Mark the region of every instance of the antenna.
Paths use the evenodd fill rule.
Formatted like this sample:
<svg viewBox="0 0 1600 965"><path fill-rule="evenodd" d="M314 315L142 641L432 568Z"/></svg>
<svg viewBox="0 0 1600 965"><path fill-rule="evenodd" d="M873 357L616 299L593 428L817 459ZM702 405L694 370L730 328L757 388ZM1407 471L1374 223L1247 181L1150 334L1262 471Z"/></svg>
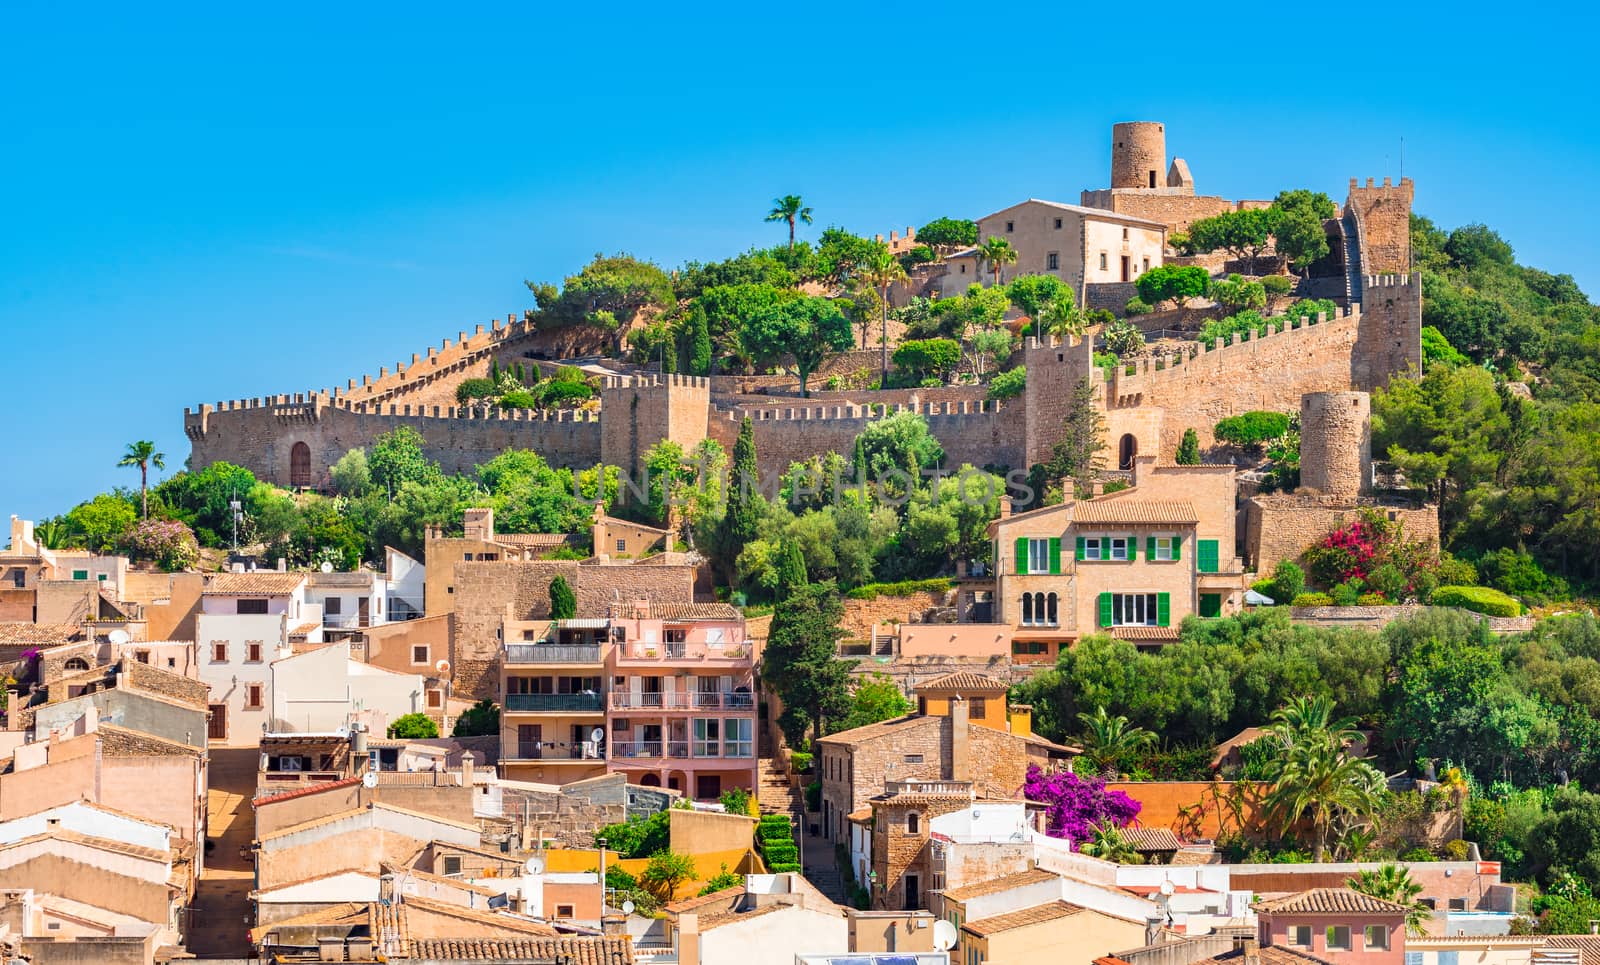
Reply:
<svg viewBox="0 0 1600 965"><path fill-rule="evenodd" d="M634 912L636 906L632 900L625 900L620 908L625 914L630 915Z"/></svg>
<svg viewBox="0 0 1600 965"><path fill-rule="evenodd" d="M947 951L956 943L957 937L955 926L948 919L940 919L934 923L933 943L936 951Z"/></svg>
<svg viewBox="0 0 1600 965"><path fill-rule="evenodd" d="M324 561L320 566L320 572L325 574L333 572L334 567L331 561Z"/></svg>
<svg viewBox="0 0 1600 965"><path fill-rule="evenodd" d="M378 783L378 776L376 772L368 770L362 777L362 786L367 789L372 789L376 787Z"/></svg>
<svg viewBox="0 0 1600 965"><path fill-rule="evenodd" d="M603 740L605 736L605 730L601 727L595 727L590 734L590 739L597 743Z"/></svg>
<svg viewBox="0 0 1600 965"><path fill-rule="evenodd" d="M544 858L540 856L536 855L529 858L525 863L525 869L528 874L535 875L542 874L546 866Z"/></svg>

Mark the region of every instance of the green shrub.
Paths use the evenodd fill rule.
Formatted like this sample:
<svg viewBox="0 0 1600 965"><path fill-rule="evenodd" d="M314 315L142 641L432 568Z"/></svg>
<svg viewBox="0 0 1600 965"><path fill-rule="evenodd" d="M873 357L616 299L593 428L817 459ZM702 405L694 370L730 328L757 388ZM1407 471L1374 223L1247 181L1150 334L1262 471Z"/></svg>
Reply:
<svg viewBox="0 0 1600 965"><path fill-rule="evenodd" d="M493 380L486 378L470 378L459 383L456 390L456 397L459 405L468 405L474 400L494 395L497 386Z"/></svg>
<svg viewBox="0 0 1600 965"><path fill-rule="evenodd" d="M1403 600L1407 594L1407 580L1400 568L1391 563L1384 563L1371 570L1366 581L1369 589L1394 601Z"/></svg>
<svg viewBox="0 0 1600 965"><path fill-rule="evenodd" d="M1439 561L1437 569L1438 583L1442 585L1461 586L1476 586L1479 581L1477 569L1473 563L1454 556L1447 551L1439 553Z"/></svg>
<svg viewBox="0 0 1600 965"><path fill-rule="evenodd" d="M799 863L795 862L788 862L784 863L769 863L768 868L770 873L776 874L791 873L801 873L802 869Z"/></svg>
<svg viewBox="0 0 1600 965"><path fill-rule="evenodd" d="M1431 605L1445 607L1457 607L1492 616L1515 617L1522 613L1521 604L1515 599L1498 590L1487 587L1441 586L1434 591L1430 599Z"/></svg>
<svg viewBox="0 0 1600 965"><path fill-rule="evenodd" d="M1362 592L1362 582L1358 579L1353 579L1347 582L1340 583L1332 587L1329 592L1335 606L1351 606L1356 605Z"/></svg>
<svg viewBox="0 0 1600 965"><path fill-rule="evenodd" d="M1283 275L1269 275L1260 279L1260 283L1268 295L1272 297L1280 297L1288 295L1294 289L1296 282L1291 277Z"/></svg>
<svg viewBox="0 0 1600 965"><path fill-rule="evenodd" d="M1419 846L1415 846L1402 852L1399 856L1399 860L1403 862L1431 862L1437 860L1436 856L1427 848Z"/></svg>
<svg viewBox="0 0 1600 965"><path fill-rule="evenodd" d="M540 407L540 398L529 392L520 390L507 393L501 397L498 404L501 409L532 409Z"/></svg>
<svg viewBox="0 0 1600 965"><path fill-rule="evenodd" d="M1355 605L1360 606L1386 606L1391 604L1392 600L1382 593L1376 592L1367 592L1359 595L1356 600Z"/></svg>
<svg viewBox="0 0 1600 965"><path fill-rule="evenodd" d="M849 591L847 597L860 600L873 600L881 596L900 597L910 596L920 592L932 592L936 593L946 591L954 584L949 578L931 578L922 580L913 580L888 583L869 583Z"/></svg>
<svg viewBox="0 0 1600 965"><path fill-rule="evenodd" d="M544 407L551 408L560 408L569 403L585 401L595 396L595 390L586 383L566 381L557 379L542 383L539 388L539 397Z"/></svg>
<svg viewBox="0 0 1600 965"><path fill-rule="evenodd" d="M1279 562L1275 567L1270 581L1272 589L1265 591L1278 605L1295 599L1303 593L1305 586L1305 575L1303 569L1292 561L1286 560Z"/></svg>
<svg viewBox="0 0 1600 965"><path fill-rule="evenodd" d="M793 752L791 755L791 764L792 768L795 773L806 773L811 769L813 758L813 754L806 752Z"/></svg>
<svg viewBox="0 0 1600 965"><path fill-rule="evenodd" d="M1107 350L1121 359L1136 355L1145 348L1145 340L1143 332L1133 323L1119 320L1107 326L1103 334Z"/></svg>
<svg viewBox="0 0 1600 965"><path fill-rule="evenodd" d="M772 842L763 847L763 856L770 862L786 862L795 861L798 856L798 850L792 842Z"/></svg>
<svg viewBox="0 0 1600 965"><path fill-rule="evenodd" d="M1279 412L1257 410L1225 418L1217 423L1214 434L1219 440L1243 447L1256 448L1271 440L1281 437L1289 430L1289 415Z"/></svg>
<svg viewBox="0 0 1600 965"><path fill-rule="evenodd" d="M1320 592L1313 592L1309 593L1302 593L1292 598L1292 607L1322 607L1334 605L1334 600L1329 594Z"/></svg>
<svg viewBox="0 0 1600 965"><path fill-rule="evenodd" d="M953 339L936 338L902 342L892 355L892 360L896 369L917 380L931 378L943 381L961 360L961 345Z"/></svg>
<svg viewBox="0 0 1600 965"><path fill-rule="evenodd" d="M1025 389L1026 379L1026 371L1025 366L1020 365L1012 369L996 373L992 378L988 388L987 397L991 400L1004 400L1021 396Z"/></svg>
<svg viewBox="0 0 1600 965"><path fill-rule="evenodd" d="M903 267L909 270L916 265L935 261L937 256L933 249L925 245L917 245L899 258Z"/></svg>
<svg viewBox="0 0 1600 965"><path fill-rule="evenodd" d="M735 787L724 790L718 798L727 813L741 815L749 815L750 811L751 797L750 793L742 788Z"/></svg>
<svg viewBox="0 0 1600 965"><path fill-rule="evenodd" d="M1482 583L1511 595L1542 601L1566 598L1569 594L1569 587L1564 579L1550 576L1530 554L1507 548L1484 553L1476 562L1476 569Z"/></svg>
<svg viewBox="0 0 1600 965"><path fill-rule="evenodd" d="M1453 839L1444 845L1441 852L1444 859L1450 861L1466 861L1470 859L1471 849L1469 842L1462 839Z"/></svg>
<svg viewBox="0 0 1600 965"><path fill-rule="evenodd" d="M1126 303L1124 310L1126 315L1132 317L1151 313L1154 310L1152 306L1139 297L1135 296Z"/></svg>

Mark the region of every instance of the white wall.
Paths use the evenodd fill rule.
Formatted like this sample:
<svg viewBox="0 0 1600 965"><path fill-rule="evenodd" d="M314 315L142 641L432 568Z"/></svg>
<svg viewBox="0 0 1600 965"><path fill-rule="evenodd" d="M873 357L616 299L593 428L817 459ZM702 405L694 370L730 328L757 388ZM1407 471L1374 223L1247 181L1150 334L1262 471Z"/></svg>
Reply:
<svg viewBox="0 0 1600 965"><path fill-rule="evenodd" d="M957 842L1020 842L1028 839L1030 830L1024 804L1020 803L976 804L966 809L933 818L929 825L933 834L942 834Z"/></svg>
<svg viewBox="0 0 1600 965"><path fill-rule="evenodd" d="M89 836L111 840L160 851L169 849L170 828L98 809L83 802L77 802L23 817L0 823L0 844L6 844L51 830L51 821L55 821L58 828Z"/></svg>
<svg viewBox="0 0 1600 965"><path fill-rule="evenodd" d="M289 620L287 614L247 615L200 613L196 621L196 665L198 678L210 685L210 702L227 705L227 743L257 744L273 705L271 663L286 645ZM247 709L248 686L253 682L262 686L262 706L258 709ZM248 642L260 642L262 660L248 661ZM213 660L213 644L217 642L227 643L226 660Z"/></svg>
<svg viewBox="0 0 1600 965"><path fill-rule="evenodd" d="M796 906L781 911L761 915L748 921L725 924L701 935L700 965L793 965L796 955L802 953L843 953L848 951L848 923L841 913L831 915Z"/></svg>
<svg viewBox="0 0 1600 965"><path fill-rule="evenodd" d="M425 567L420 561L389 547L386 552L386 592L389 597L405 601L420 616L424 611Z"/></svg>
<svg viewBox="0 0 1600 965"><path fill-rule="evenodd" d="M361 711L373 711L387 722L422 708L423 680L419 675L395 673L350 660L348 644L341 642L279 660L271 664L273 728L276 732L329 732L347 724L351 714Z"/></svg>

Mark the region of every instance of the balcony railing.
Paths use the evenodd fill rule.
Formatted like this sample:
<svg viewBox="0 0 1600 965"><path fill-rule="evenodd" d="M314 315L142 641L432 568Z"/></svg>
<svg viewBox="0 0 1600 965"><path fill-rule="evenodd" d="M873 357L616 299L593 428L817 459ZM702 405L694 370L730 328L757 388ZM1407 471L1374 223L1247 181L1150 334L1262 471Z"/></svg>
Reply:
<svg viewBox="0 0 1600 965"><path fill-rule="evenodd" d="M748 711L754 709L754 694L735 692L673 692L635 693L624 690L613 690L610 695L610 705L613 710L711 710Z"/></svg>
<svg viewBox="0 0 1600 965"><path fill-rule="evenodd" d="M674 642L653 642L631 641L618 647L618 657L627 660L749 660L751 655L750 647L742 644L718 644Z"/></svg>
<svg viewBox="0 0 1600 965"><path fill-rule="evenodd" d="M614 760L641 759L748 759L754 757L754 745L752 741L726 741L719 746L717 742L672 740L639 740L635 741L612 741L610 757Z"/></svg>
<svg viewBox="0 0 1600 965"><path fill-rule="evenodd" d="M371 619L368 615L354 614L334 614L330 615L325 613L323 619L323 627L333 629L362 629L369 628L372 624Z"/></svg>
<svg viewBox="0 0 1600 965"><path fill-rule="evenodd" d="M505 697L505 710L515 712L562 712L595 713L604 712L604 701L600 694L510 694Z"/></svg>
<svg viewBox="0 0 1600 965"><path fill-rule="evenodd" d="M537 644L514 643L505 645L505 664L590 664L601 662L600 646L596 644Z"/></svg>
<svg viewBox="0 0 1600 965"><path fill-rule="evenodd" d="M554 747L544 746L536 743L526 744L518 742L513 760L565 761L600 761L605 759L604 745L593 742L584 742L581 746L563 747Z"/></svg>

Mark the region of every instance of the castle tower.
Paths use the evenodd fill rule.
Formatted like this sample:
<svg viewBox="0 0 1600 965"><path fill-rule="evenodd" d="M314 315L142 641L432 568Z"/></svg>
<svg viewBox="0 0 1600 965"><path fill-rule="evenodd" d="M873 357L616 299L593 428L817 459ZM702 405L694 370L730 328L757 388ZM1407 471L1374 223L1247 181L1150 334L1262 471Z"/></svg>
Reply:
<svg viewBox="0 0 1600 965"><path fill-rule="evenodd" d="M1113 124L1113 144L1110 188L1135 188L1150 189L1164 186L1167 172L1164 127L1163 123L1143 121Z"/></svg>
<svg viewBox="0 0 1600 965"><path fill-rule="evenodd" d="M1370 396L1365 392L1310 392L1301 398L1300 458L1301 490L1321 494L1354 497L1370 487L1371 471Z"/></svg>
<svg viewBox="0 0 1600 965"><path fill-rule="evenodd" d="M1367 178L1364 187L1354 178L1350 178L1346 209L1358 232L1360 272L1365 275L1409 274L1411 270L1410 231L1410 216L1414 198L1414 182L1409 178L1401 178L1398 185L1392 183L1390 178L1384 178L1381 186L1375 186L1373 178Z"/></svg>

